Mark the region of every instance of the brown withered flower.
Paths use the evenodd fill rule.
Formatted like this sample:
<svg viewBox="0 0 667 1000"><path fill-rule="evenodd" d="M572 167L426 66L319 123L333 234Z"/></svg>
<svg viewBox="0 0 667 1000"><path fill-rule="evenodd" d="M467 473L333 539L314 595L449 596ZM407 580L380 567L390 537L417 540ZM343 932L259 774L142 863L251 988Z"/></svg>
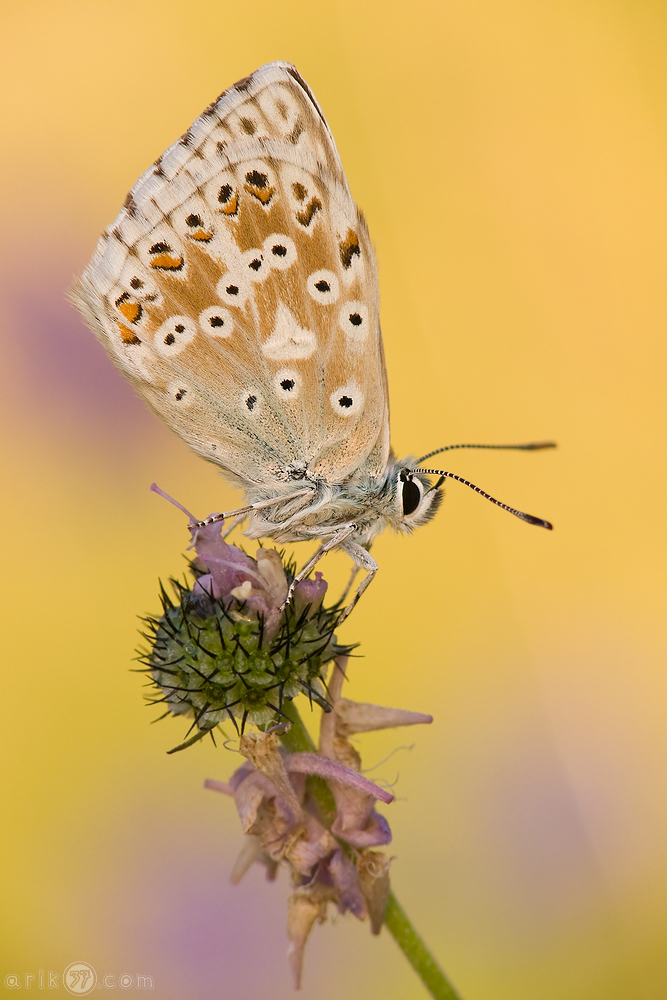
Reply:
<svg viewBox="0 0 667 1000"><path fill-rule="evenodd" d="M376 848L387 846L391 840L390 824L375 808L378 800L390 804L394 796L361 774L361 758L348 737L363 732L433 721L429 715L350 701L340 696L348 658L342 657L336 660L327 691L332 710L322 714L318 752L301 751L289 754L281 745L277 727L267 732L246 733L240 737L239 750L247 759L226 783L208 779L206 787L234 797L246 841L232 872L232 881L237 883L253 862L265 864L269 880L275 878L279 866L288 867L294 888L288 904L287 929L289 944L288 953L295 989L300 985L306 941L315 922L325 920L329 903L341 913L350 912L360 920L369 919L372 933L380 933L389 889L390 858ZM312 780L313 775L325 781L326 793Z"/></svg>

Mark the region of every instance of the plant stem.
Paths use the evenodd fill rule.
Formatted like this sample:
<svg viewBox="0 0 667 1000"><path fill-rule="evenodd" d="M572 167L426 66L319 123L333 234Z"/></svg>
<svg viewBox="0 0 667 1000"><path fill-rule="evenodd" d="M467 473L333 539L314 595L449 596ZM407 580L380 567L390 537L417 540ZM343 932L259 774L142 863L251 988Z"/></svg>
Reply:
<svg viewBox="0 0 667 1000"><path fill-rule="evenodd" d="M434 1000L461 1000L460 996L449 982L417 932L391 890L387 902L384 924ZM290 753L301 752L316 752L316 748L293 702L285 701L282 707L283 715L289 719L292 727L281 735L281 742ZM332 793L324 779L318 776L308 776L307 786L325 821L331 824L337 813Z"/></svg>
<svg viewBox="0 0 667 1000"><path fill-rule="evenodd" d="M280 734L281 742L290 753L297 752L316 752L316 747L307 730L293 701L285 700L282 705L282 715L288 719L291 726Z"/></svg>
<svg viewBox="0 0 667 1000"><path fill-rule="evenodd" d="M316 752L317 749L304 724L297 709L292 701L284 701L282 708L283 715L287 717L291 724L291 728L283 733L280 738L283 745L290 753L299 752ZM323 777L312 775L306 779L306 786L317 806L325 822L330 826L335 818L336 814L335 800L329 787Z"/></svg>
<svg viewBox="0 0 667 1000"><path fill-rule="evenodd" d="M385 926L401 949L430 994L436 1000L461 1000L460 995L448 980L436 961L415 929L392 891L390 891L385 912Z"/></svg>

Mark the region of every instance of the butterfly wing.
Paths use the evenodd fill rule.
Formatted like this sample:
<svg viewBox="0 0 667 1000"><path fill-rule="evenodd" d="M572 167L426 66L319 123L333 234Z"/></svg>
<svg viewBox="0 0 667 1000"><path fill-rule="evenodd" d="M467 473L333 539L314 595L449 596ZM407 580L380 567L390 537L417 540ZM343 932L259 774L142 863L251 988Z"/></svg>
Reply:
<svg viewBox="0 0 667 1000"><path fill-rule="evenodd" d="M77 304L113 359L159 416L200 455L220 465L231 479L246 487L280 490L304 474L340 484L356 472L377 476L383 472L389 455L389 423L386 378L379 324L376 266L365 222L352 200L331 133L310 90L291 64L271 63L225 91L134 185L119 216L104 234L74 294Z"/></svg>

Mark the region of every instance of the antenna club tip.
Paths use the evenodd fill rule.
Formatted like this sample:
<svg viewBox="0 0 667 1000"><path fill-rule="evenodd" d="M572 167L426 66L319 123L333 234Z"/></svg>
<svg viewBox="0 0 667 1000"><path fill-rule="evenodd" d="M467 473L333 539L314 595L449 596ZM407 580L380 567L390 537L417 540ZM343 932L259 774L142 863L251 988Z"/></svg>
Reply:
<svg viewBox="0 0 667 1000"><path fill-rule="evenodd" d="M548 530L553 530L553 524L547 520L530 515L523 512L516 512L517 516L521 519L530 524L543 527Z"/></svg>

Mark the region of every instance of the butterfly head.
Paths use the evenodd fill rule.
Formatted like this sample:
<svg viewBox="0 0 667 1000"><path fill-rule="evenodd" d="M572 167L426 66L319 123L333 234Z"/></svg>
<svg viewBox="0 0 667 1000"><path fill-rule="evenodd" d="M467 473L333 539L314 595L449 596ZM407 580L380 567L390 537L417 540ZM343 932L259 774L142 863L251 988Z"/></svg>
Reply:
<svg viewBox="0 0 667 1000"><path fill-rule="evenodd" d="M392 500L391 510L388 514L388 518L396 530L408 533L431 520L435 514L442 500L442 495L439 482L434 485L429 477L415 468L414 459L407 459L395 464L390 474L388 485Z"/></svg>

